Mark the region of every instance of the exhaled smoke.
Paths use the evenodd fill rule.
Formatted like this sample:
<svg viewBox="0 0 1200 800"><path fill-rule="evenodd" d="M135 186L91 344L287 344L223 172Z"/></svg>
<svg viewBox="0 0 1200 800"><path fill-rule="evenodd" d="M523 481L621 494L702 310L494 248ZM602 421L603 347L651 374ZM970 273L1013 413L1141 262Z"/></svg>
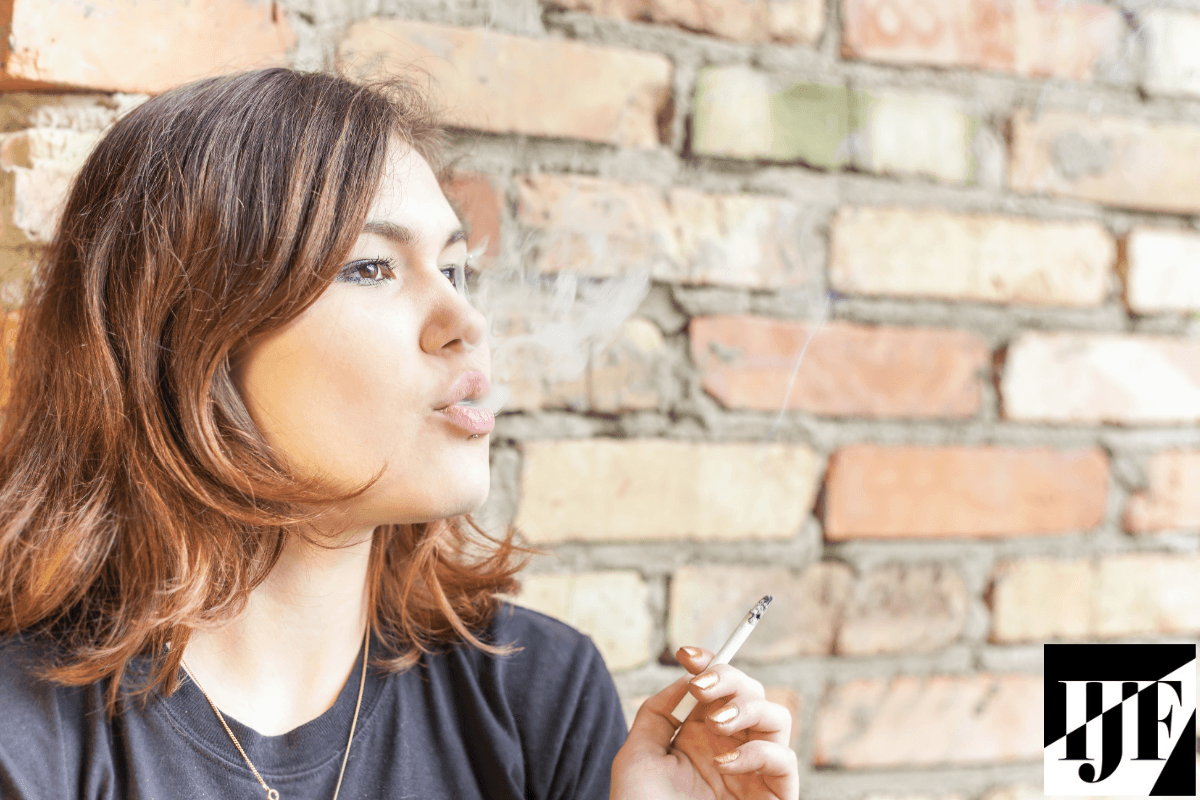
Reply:
<svg viewBox="0 0 1200 800"><path fill-rule="evenodd" d="M649 269L642 267L631 269L619 276L600 279L581 276L577 269L565 268L549 275L527 273L523 266L507 267L498 266L482 270L470 290L470 301L488 318L488 334L492 352L492 394L481 403L498 413L511 399L513 382L540 381L548 385L565 383L582 377L592 358L619 337L623 323L634 314L649 291Z"/></svg>

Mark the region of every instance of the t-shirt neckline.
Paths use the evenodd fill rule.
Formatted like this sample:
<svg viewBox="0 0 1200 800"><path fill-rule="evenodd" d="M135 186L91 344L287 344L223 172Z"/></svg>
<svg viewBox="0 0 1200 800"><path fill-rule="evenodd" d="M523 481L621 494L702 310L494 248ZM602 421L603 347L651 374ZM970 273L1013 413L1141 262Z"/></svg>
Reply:
<svg viewBox="0 0 1200 800"><path fill-rule="evenodd" d="M255 767L265 777L289 778L320 767L343 756L355 709L363 665L361 645L353 669L331 707L317 717L285 733L273 736L263 735L222 711L222 715ZM155 694L156 704L179 732L208 753L253 777L207 700L186 671L181 671L180 684L170 697ZM376 707L386 678L376 667L368 666L355 733L356 740L362 734ZM371 649L373 653L382 652L382 643L372 634Z"/></svg>

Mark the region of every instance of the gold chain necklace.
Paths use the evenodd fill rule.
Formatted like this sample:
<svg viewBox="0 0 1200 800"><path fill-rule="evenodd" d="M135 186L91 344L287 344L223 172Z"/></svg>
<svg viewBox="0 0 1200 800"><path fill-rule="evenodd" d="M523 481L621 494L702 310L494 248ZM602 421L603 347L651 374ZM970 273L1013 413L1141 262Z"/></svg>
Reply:
<svg viewBox="0 0 1200 800"><path fill-rule="evenodd" d="M268 800L280 800L279 791L269 787L251 761L235 736L218 708L196 678L193 672L181 658L181 663L191 679L209 703L235 746L266 793ZM351 728L333 797L333 800L337 800L354 734L364 689L370 636L370 627L368 623L365 637L363 663L357 702Z"/></svg>

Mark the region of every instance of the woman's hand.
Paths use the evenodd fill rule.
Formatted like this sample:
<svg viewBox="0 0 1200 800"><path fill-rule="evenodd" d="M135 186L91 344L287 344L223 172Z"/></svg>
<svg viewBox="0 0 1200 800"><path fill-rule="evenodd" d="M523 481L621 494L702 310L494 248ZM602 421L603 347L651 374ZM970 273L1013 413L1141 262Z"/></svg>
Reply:
<svg viewBox="0 0 1200 800"><path fill-rule="evenodd" d="M705 671L714 653L697 648L679 648L677 659L695 678L683 677L642 703L627 739L613 761L611 800L674 800L682 798L712 800L799 800L798 760L790 746L791 718L784 706L766 701L762 684L730 665L717 665ZM689 690L699 703L680 727L669 714ZM691 681L714 675L717 680L703 690ZM728 708L736 709L736 716L728 717ZM712 716L720 716L726 721L716 722ZM670 741L677 727L679 734Z"/></svg>

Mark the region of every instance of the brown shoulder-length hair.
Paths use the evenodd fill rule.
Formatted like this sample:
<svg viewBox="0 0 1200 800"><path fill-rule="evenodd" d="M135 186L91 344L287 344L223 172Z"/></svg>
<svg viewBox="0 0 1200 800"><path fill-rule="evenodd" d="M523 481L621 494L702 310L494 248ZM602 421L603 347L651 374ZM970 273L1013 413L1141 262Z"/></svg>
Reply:
<svg viewBox="0 0 1200 800"><path fill-rule="evenodd" d="M335 75L273 68L193 82L146 101L104 135L73 181L57 230L44 253L21 314L14 352L10 400L0 430L0 634L45 635L55 644L41 674L65 685L83 685L109 678L108 711L115 711L133 658L152 655L138 691L174 691L184 647L193 628L230 620L273 567L285 542L332 505L356 497L378 480L346 493L292 473L258 431L230 378L230 358L252 339L280 328L303 313L333 280L362 228L393 142L415 149L445 179L440 128L423 92L405 80L357 82ZM515 544L512 526L503 540L491 537L466 515L429 523L388 525L376 530L369 568L370 621L389 651L378 663L391 670L407 669L426 653L460 638L490 653L508 652L477 637L499 607L498 594L517 590L515 575L536 550Z"/></svg>

